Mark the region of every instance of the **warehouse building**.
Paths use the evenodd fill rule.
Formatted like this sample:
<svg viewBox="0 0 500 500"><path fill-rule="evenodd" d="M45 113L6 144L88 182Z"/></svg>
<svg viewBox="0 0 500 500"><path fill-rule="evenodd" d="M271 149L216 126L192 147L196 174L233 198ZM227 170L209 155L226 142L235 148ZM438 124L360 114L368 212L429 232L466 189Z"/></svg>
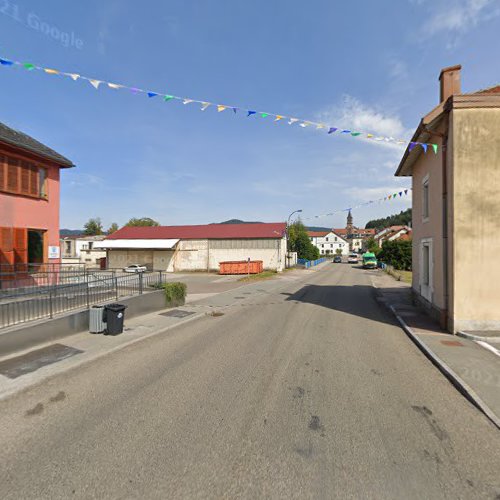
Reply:
<svg viewBox="0 0 500 500"><path fill-rule="evenodd" d="M285 223L248 223L246 224L218 224L183 226L133 227L125 227L110 235L104 241L94 243L94 248L104 248L107 252L107 267L120 269L132 264L145 265L148 269L163 270L170 272L201 271L219 271L219 263L228 261L255 260L262 260L264 269L282 271L285 267L287 245Z"/></svg>

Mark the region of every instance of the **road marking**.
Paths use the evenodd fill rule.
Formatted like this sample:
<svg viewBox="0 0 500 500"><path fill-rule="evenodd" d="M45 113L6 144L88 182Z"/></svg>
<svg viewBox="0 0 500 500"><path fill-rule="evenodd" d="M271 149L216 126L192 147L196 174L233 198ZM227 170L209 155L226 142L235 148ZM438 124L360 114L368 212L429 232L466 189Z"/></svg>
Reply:
<svg viewBox="0 0 500 500"><path fill-rule="evenodd" d="M480 345L486 349L490 351L496 355L500 357L500 351L495 348L486 342L484 341L476 341L476 343Z"/></svg>

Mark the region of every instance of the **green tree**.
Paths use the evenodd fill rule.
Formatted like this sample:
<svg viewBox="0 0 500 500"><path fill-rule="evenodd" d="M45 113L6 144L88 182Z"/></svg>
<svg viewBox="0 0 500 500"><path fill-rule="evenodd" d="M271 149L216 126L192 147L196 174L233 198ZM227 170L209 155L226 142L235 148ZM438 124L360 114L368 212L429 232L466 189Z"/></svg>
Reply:
<svg viewBox="0 0 500 500"><path fill-rule="evenodd" d="M342 250L341 248L337 248L335 252L337 256L338 255L342 255Z"/></svg>
<svg viewBox="0 0 500 500"><path fill-rule="evenodd" d="M300 220L290 225L288 229L289 249L293 252L297 252L298 259L316 260L320 257L319 249L313 245L302 222Z"/></svg>
<svg viewBox="0 0 500 500"><path fill-rule="evenodd" d="M84 226L84 235L90 236L101 235L103 234L103 228L101 220L99 217L95 217L97 218L92 218L87 221Z"/></svg>
<svg viewBox="0 0 500 500"><path fill-rule="evenodd" d="M142 217L144 218L132 218L124 225L127 226L160 226L159 222L147 217Z"/></svg>
<svg viewBox="0 0 500 500"><path fill-rule="evenodd" d="M119 228L118 224L115 222L113 222L108 229L107 232L108 235L113 233L117 231Z"/></svg>
<svg viewBox="0 0 500 500"><path fill-rule="evenodd" d="M381 249L376 241L373 237L370 237L366 242L366 247L367 251L376 254L376 255L380 253Z"/></svg>
<svg viewBox="0 0 500 500"><path fill-rule="evenodd" d="M412 210L410 207L408 210L402 211L398 214L392 215L385 218L377 219L368 221L365 228L370 229L368 228L382 229L389 226L398 225L410 225L412 221Z"/></svg>
<svg viewBox="0 0 500 500"><path fill-rule="evenodd" d="M377 258L387 264L392 266L398 270L412 270L412 240L396 240L394 241L385 241L382 246L382 250Z"/></svg>

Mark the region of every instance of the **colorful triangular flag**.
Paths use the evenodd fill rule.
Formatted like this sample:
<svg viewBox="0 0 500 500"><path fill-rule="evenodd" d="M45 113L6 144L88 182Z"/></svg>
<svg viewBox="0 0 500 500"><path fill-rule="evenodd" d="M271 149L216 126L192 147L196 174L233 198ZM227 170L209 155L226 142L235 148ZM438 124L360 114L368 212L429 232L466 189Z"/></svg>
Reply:
<svg viewBox="0 0 500 500"><path fill-rule="evenodd" d="M226 106L222 105L218 105L217 107L217 111L220 112L224 111L226 108Z"/></svg>
<svg viewBox="0 0 500 500"><path fill-rule="evenodd" d="M421 145L424 150L424 152L427 152L428 146L427 144L423 143L421 143Z"/></svg>
<svg viewBox="0 0 500 500"><path fill-rule="evenodd" d="M90 79L88 80L95 89L98 89L100 84L103 82L98 80L92 79Z"/></svg>
<svg viewBox="0 0 500 500"><path fill-rule="evenodd" d="M436 144L432 144L433 149L435 154L437 154L438 150L438 145Z"/></svg>
<svg viewBox="0 0 500 500"><path fill-rule="evenodd" d="M204 111L210 106L210 103L208 102L202 102L201 110Z"/></svg>
<svg viewBox="0 0 500 500"><path fill-rule="evenodd" d="M328 134L331 134L337 130L339 129L335 127L330 127L328 131Z"/></svg>
<svg viewBox="0 0 500 500"><path fill-rule="evenodd" d="M184 99L183 100L183 104L185 104L185 105L190 103L194 101L193 100L188 98Z"/></svg>
<svg viewBox="0 0 500 500"><path fill-rule="evenodd" d="M59 74L59 71L52 69L46 69L48 68L44 69L45 72L49 74Z"/></svg>
<svg viewBox="0 0 500 500"><path fill-rule="evenodd" d="M289 125L291 125L298 121L300 121L296 118L290 118L290 120L288 122Z"/></svg>
<svg viewBox="0 0 500 500"><path fill-rule="evenodd" d="M278 121L282 119L284 117L280 115L276 115L275 120L273 121Z"/></svg>
<svg viewBox="0 0 500 500"><path fill-rule="evenodd" d="M248 110L247 113L247 117L248 117L252 115L256 114L256 111L254 111Z"/></svg>
<svg viewBox="0 0 500 500"><path fill-rule="evenodd" d="M147 92L148 97L151 98L157 96L158 94L154 92Z"/></svg>
<svg viewBox="0 0 500 500"><path fill-rule="evenodd" d="M23 67L28 70L32 70L36 67L33 64L29 63L25 63L24 62Z"/></svg>
<svg viewBox="0 0 500 500"><path fill-rule="evenodd" d="M262 119L263 118L264 118L268 116L270 114L263 112L261 114Z"/></svg>
<svg viewBox="0 0 500 500"><path fill-rule="evenodd" d="M115 89L119 89L123 87L124 86L117 84L113 83L109 83L109 81L107 84L109 88Z"/></svg>
<svg viewBox="0 0 500 500"><path fill-rule="evenodd" d="M166 102L170 100L174 99L174 96L169 95L165 95L163 98L165 102Z"/></svg>
<svg viewBox="0 0 500 500"><path fill-rule="evenodd" d="M9 60L3 59L0 58L0 64L3 65L7 66L11 66L15 63L14 62Z"/></svg>
<svg viewBox="0 0 500 500"><path fill-rule="evenodd" d="M359 132L351 132L352 137L353 136L358 136L362 134Z"/></svg>

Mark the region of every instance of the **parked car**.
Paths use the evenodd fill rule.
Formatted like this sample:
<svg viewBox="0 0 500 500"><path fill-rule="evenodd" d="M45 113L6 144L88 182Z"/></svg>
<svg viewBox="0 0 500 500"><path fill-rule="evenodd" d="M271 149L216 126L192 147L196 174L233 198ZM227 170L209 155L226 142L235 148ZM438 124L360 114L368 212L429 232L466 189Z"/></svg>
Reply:
<svg viewBox="0 0 500 500"><path fill-rule="evenodd" d="M147 268L148 267L137 264L132 264L123 269L124 272L133 273L140 273L148 271L147 270Z"/></svg>
<svg viewBox="0 0 500 500"><path fill-rule="evenodd" d="M347 262L350 263L354 263L354 264L358 263L358 255L354 253L351 253L348 257L348 258Z"/></svg>
<svg viewBox="0 0 500 500"><path fill-rule="evenodd" d="M342 257L339 255L335 255L333 259L333 263L342 263Z"/></svg>

